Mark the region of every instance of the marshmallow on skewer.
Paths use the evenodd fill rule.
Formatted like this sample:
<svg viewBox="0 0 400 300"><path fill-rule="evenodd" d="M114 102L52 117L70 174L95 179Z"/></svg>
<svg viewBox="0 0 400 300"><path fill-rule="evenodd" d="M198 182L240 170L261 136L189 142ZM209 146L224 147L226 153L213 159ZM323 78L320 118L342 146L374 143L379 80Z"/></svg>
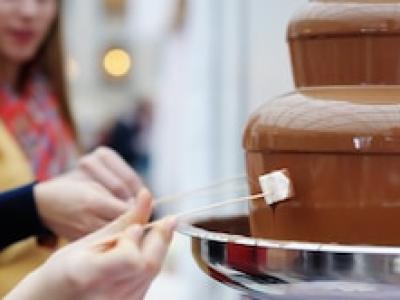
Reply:
<svg viewBox="0 0 400 300"><path fill-rule="evenodd" d="M294 196L294 190L287 168L282 170L276 171L262 175L258 178L261 186L262 193L248 196L231 199L215 203L188 211L175 214L177 219L200 213L205 211L239 203L252 200L263 198L269 206L279 202L284 201ZM149 230L159 223L159 220L147 224L144 226L144 230ZM166 199L170 201L169 199L176 200L173 198Z"/></svg>
<svg viewBox="0 0 400 300"><path fill-rule="evenodd" d="M259 176L259 181L265 200L268 205L272 205L282 201L288 200L290 198L294 196L294 192L293 185L290 178L289 173L287 169L276 171Z"/></svg>

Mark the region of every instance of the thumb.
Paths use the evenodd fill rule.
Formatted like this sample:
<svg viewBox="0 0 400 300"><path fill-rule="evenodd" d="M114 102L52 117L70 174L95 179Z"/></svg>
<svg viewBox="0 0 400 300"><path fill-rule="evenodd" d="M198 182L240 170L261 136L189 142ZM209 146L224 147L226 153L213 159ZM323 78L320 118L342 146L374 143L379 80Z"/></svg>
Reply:
<svg viewBox="0 0 400 300"><path fill-rule="evenodd" d="M131 225L136 224L143 224L147 223L150 217L152 209L152 197L150 193L146 188L142 188L137 197L136 203L129 211L122 215L112 222L106 226L99 230L84 238L85 241L91 241L106 238L112 236L125 230Z"/></svg>
<svg viewBox="0 0 400 300"><path fill-rule="evenodd" d="M114 197L113 195L107 196L100 195L98 199L93 208L94 213L100 218L107 221L114 220L118 217L129 211L129 207L133 207L127 203L122 201L119 199Z"/></svg>

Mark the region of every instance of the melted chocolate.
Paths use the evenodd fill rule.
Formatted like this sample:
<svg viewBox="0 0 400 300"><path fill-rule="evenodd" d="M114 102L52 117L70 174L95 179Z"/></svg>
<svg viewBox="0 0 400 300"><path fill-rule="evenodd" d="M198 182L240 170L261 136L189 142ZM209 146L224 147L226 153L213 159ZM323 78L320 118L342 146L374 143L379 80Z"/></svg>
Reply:
<svg viewBox="0 0 400 300"><path fill-rule="evenodd" d="M258 176L274 170L286 168L290 171L296 193L295 197L274 207L268 207L262 199L250 203L250 222L252 234L257 237L287 240L351 244L400 245L400 126L400 88L383 86L364 87L308 88L272 100L258 110L250 119L244 137L249 183L257 182ZM293 17L288 29L288 38L293 66L294 79L297 87L373 84L400 85L400 0L315 0ZM259 193L261 188L256 184L250 184L252 193Z"/></svg>
<svg viewBox="0 0 400 300"><path fill-rule="evenodd" d="M330 85L381 84L400 84L400 75L398 68L400 61L400 1L335 1L314 1L296 15L292 20L288 29L288 38L296 87Z"/></svg>
<svg viewBox="0 0 400 300"><path fill-rule="evenodd" d="M255 200L250 205L250 222L252 234L257 237L287 240L334 243L386 245L400 245L400 167L400 87L348 87L346 88L321 88L309 89L278 98L258 110L252 117L246 130L244 144L247 151L246 157L249 182L256 183L259 176L268 172L285 168L289 170L296 196L271 208L262 200ZM252 193L260 193L259 184L250 184Z"/></svg>

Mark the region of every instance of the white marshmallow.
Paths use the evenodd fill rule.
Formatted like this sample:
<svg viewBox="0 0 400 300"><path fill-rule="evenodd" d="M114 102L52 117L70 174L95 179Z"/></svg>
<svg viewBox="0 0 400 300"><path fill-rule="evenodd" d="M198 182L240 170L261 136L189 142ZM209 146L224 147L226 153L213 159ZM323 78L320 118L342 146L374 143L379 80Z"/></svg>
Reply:
<svg viewBox="0 0 400 300"><path fill-rule="evenodd" d="M291 181L287 174L287 170L279 170L281 171L276 171L263 175L259 177L259 181L265 200L268 205L272 205L279 202L284 201L293 196L293 190Z"/></svg>

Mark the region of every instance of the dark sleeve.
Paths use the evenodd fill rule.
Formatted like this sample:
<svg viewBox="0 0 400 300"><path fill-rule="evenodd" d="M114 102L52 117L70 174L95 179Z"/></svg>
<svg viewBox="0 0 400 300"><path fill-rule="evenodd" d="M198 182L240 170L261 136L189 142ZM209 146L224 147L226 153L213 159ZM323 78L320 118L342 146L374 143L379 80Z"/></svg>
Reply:
<svg viewBox="0 0 400 300"><path fill-rule="evenodd" d="M12 190L0 194L0 249L2 249L13 243L28 237L42 234L48 231L41 222L37 210L34 198L34 193L33 189L36 183L33 183L28 185Z"/></svg>

